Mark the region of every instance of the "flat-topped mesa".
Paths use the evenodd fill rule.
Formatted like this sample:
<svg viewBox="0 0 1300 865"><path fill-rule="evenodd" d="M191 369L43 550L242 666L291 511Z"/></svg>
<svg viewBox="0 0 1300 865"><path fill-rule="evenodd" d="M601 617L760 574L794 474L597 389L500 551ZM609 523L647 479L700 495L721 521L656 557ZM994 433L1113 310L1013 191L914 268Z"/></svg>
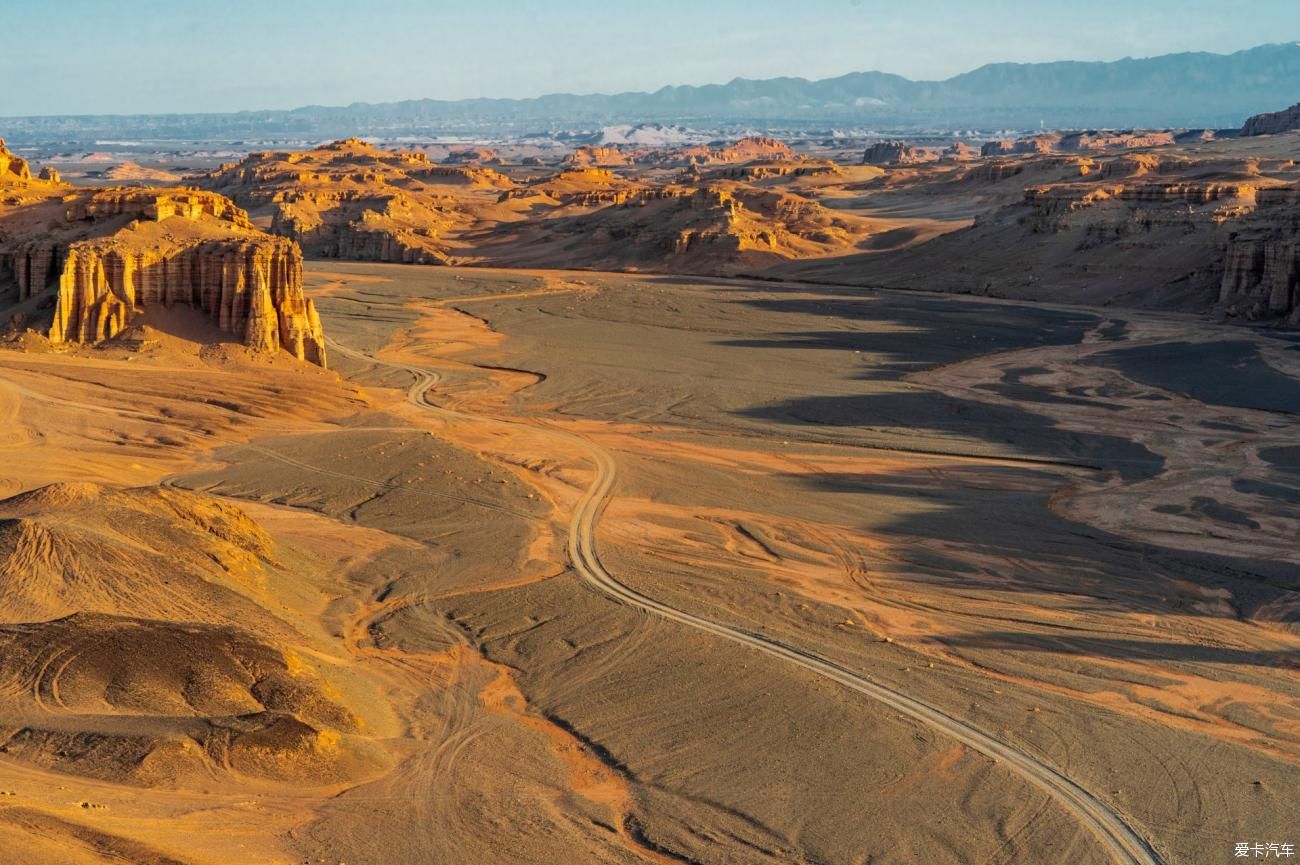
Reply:
<svg viewBox="0 0 1300 865"><path fill-rule="evenodd" d="M647 151L643 152L637 161L662 165L718 165L743 163L759 161L768 162L800 159L800 155L786 143L772 137L750 136L726 145L716 146L703 145Z"/></svg>
<svg viewBox="0 0 1300 865"><path fill-rule="evenodd" d="M953 141L950 145L944 148L939 155L941 159L949 161L962 161L975 159L980 156L980 151L974 147L961 141Z"/></svg>
<svg viewBox="0 0 1300 865"><path fill-rule="evenodd" d="M446 164L456 164L499 165L503 161L496 151L490 148L477 147L451 151L443 161Z"/></svg>
<svg viewBox="0 0 1300 865"><path fill-rule="evenodd" d="M162 191L129 189L106 189L78 198L69 204L64 218L69 222L104 219L125 215L135 218L157 222L174 217L196 220L206 216L229 223L237 228L252 231L253 226L246 212L220 194L192 189L183 189Z"/></svg>
<svg viewBox="0 0 1300 865"><path fill-rule="evenodd" d="M359 152L378 154L382 152L366 141L356 137L337 140L314 148L318 151ZM257 154L250 154L250 156L266 156L265 152Z"/></svg>
<svg viewBox="0 0 1300 865"><path fill-rule="evenodd" d="M302 254L296 242L257 231L244 211L220 194L190 189L125 189L74 190L46 183L48 191L28 207L0 211L0 270L13 271L21 304L53 288L53 317L47 334L53 343L94 343L113 338L153 308L185 305L205 312L219 328L258 352L286 351L301 360L325 366L326 354L319 316L302 290Z"/></svg>
<svg viewBox="0 0 1300 865"><path fill-rule="evenodd" d="M1175 142L1175 132L1160 130L1086 130L1065 134L1053 132L1036 134L1013 140L996 140L985 143L981 150L981 156L1032 155L1043 155L1053 153L1095 153L1167 146Z"/></svg>
<svg viewBox="0 0 1300 865"><path fill-rule="evenodd" d="M1059 134L1050 133L1011 140L998 140L987 142L981 147L981 156L1021 155L1023 154L1040 155L1052 153L1061 139Z"/></svg>
<svg viewBox="0 0 1300 865"><path fill-rule="evenodd" d="M1056 145L1056 149L1065 152L1088 152L1104 150L1144 148L1172 145L1175 139L1174 133L1169 131L1131 130L1090 130L1066 134Z"/></svg>
<svg viewBox="0 0 1300 865"><path fill-rule="evenodd" d="M134 315L155 306L185 305L204 311L221 330L234 336L253 350L270 353L284 350L299 359L322 366L327 365L321 322L312 302L302 294L301 251L291 240L259 235L245 239L202 241L175 251L158 248L132 249L116 237L75 242L69 247L59 283L54 318L49 334L51 341L93 343L112 338L128 327Z"/></svg>
<svg viewBox="0 0 1300 865"><path fill-rule="evenodd" d="M602 166L621 166L630 165L635 162L635 154L626 152L617 146L604 146L586 145L576 149L565 158L563 165L579 168Z"/></svg>
<svg viewBox="0 0 1300 865"><path fill-rule="evenodd" d="M910 165L938 160L939 156L933 149L912 146L901 140L878 141L866 149L863 156L863 165Z"/></svg>
<svg viewBox="0 0 1300 865"><path fill-rule="evenodd" d="M1300 129L1300 103L1281 111L1261 114L1250 117L1242 127L1241 134L1250 137L1269 134L1277 134Z"/></svg>
<svg viewBox="0 0 1300 865"><path fill-rule="evenodd" d="M710 181L727 179L752 182L787 176L799 177L839 176L844 173L837 164L831 161L807 161L801 162L780 161L773 163L754 162L740 165L725 165L702 173L697 166L692 166L684 170L684 180L699 181Z"/></svg>
<svg viewBox="0 0 1300 865"><path fill-rule="evenodd" d="M746 162L760 160L768 161L777 160L798 160L800 156L789 145L775 138L758 136L751 136L740 140L731 145L710 150L706 162L723 163Z"/></svg>

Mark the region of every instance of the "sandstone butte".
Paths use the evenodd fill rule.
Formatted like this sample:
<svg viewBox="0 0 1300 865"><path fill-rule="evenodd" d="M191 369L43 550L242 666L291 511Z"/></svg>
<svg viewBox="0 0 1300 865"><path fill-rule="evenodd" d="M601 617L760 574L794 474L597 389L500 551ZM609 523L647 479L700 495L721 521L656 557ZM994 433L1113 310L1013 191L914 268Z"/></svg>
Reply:
<svg viewBox="0 0 1300 865"><path fill-rule="evenodd" d="M866 149L863 156L863 165L909 165L936 160L940 156L934 150L911 145L899 140L878 141Z"/></svg>
<svg viewBox="0 0 1300 865"><path fill-rule="evenodd" d="M0 277L11 277L17 284L17 305L12 311L26 321L49 320L47 334L52 343L93 343L113 338L153 307L183 305L204 311L217 327L258 352L286 351L301 360L325 367L326 353L320 318L302 288L302 254L296 242L257 231L244 211L219 194L183 188L161 190L134 188L75 189L59 182L55 171L33 179L26 164L0 144Z"/></svg>

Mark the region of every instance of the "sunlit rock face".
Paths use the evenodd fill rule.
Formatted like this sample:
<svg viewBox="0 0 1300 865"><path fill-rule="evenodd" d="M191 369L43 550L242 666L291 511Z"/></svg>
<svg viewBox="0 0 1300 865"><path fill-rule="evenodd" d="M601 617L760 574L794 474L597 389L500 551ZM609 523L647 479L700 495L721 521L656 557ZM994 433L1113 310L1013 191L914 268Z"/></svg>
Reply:
<svg viewBox="0 0 1300 865"><path fill-rule="evenodd" d="M117 336L150 307L182 305L201 310L222 330L258 352L286 351L301 360L325 366L326 354L320 319L302 289L302 254L295 241L262 233L251 224L246 213L221 194L189 189L70 189L49 171L33 179L27 166L0 146L0 192L0 276L16 285L16 303L26 305L25 316L51 309L47 333L53 343L95 343Z"/></svg>

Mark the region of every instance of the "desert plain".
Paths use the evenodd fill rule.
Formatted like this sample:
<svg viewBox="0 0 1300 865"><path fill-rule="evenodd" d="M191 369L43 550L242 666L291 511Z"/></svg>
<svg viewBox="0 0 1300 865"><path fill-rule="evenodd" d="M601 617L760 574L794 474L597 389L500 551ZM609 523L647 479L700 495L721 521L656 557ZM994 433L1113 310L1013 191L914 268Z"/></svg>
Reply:
<svg viewBox="0 0 1300 865"><path fill-rule="evenodd" d="M560 166L441 165L348 140L301 153L254 154L176 187L71 187L56 176L15 180L7 220L10 326L0 371L0 848L14 865L293 863L1224 863L1238 841L1291 838L1300 822L1300 443L1300 361L1294 281L1269 293L1284 231L1268 214L1294 200L1296 132L1259 139L1108 143L1091 155L886 152L887 167L803 156L765 139L681 156L575 152Z"/></svg>

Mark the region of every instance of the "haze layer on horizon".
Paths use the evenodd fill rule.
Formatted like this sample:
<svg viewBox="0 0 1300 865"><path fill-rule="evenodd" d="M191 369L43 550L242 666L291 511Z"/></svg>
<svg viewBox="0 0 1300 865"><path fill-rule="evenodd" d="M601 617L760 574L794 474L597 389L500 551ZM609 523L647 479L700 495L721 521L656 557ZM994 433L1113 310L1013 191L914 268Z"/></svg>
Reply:
<svg viewBox="0 0 1300 865"><path fill-rule="evenodd" d="M139 0L61 0L57 5L0 1L12 39L0 57L0 72L11 85L0 105L0 115L215 112L427 98L528 97L560 92L583 93L657 89L665 85L721 83L736 78L827 77L874 69L917 79L942 79L994 61L1115 60L1185 51L1231 52L1259 44L1300 38L1300 5L1291 0L1095 0L1084 10L1076 4L1025 0L987 0L978 4L948 0L806 0L795 7L742 0L660 0L652 4L563 0L541 3L510 0L476 4L391 0L375 7L344 0L267 3L233 0L219 6Z"/></svg>

